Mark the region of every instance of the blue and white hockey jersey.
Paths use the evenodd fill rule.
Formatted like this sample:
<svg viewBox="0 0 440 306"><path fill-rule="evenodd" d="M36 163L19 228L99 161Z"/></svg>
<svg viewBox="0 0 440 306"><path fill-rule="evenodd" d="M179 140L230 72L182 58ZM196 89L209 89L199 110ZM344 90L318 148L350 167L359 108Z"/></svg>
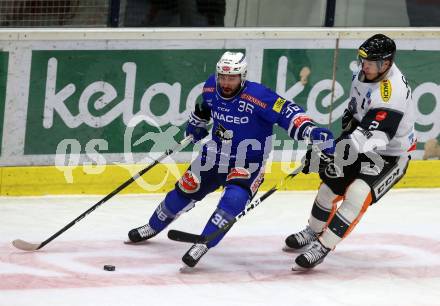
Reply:
<svg viewBox="0 0 440 306"><path fill-rule="evenodd" d="M255 161L263 161L273 148L271 142L274 124L277 124L286 130L293 139L302 140L310 127L315 126L311 118L306 115L303 109L292 101L288 101L277 94L270 89L258 83L246 81L242 89L234 98L224 99L218 92L214 74L207 79L203 88L203 101L201 107L205 112L209 110L213 125L211 132L212 139L215 143L217 158L221 155L227 155L230 162L243 159ZM208 150L205 146L204 151Z"/></svg>

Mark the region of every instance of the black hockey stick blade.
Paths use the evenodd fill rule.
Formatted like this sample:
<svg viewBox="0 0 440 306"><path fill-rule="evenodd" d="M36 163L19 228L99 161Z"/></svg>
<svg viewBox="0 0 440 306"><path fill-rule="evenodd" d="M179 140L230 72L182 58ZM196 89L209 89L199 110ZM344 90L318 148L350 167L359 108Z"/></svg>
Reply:
<svg viewBox="0 0 440 306"><path fill-rule="evenodd" d="M190 233L178 230L173 230L173 229L168 231L168 237L171 241L172 240L180 242L192 243L196 243L203 240L203 237L200 235Z"/></svg>

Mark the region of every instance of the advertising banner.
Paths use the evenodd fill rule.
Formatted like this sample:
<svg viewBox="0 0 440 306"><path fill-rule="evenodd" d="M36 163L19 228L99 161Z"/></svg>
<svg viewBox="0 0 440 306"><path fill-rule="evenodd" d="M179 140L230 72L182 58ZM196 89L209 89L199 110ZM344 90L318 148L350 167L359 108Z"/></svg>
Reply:
<svg viewBox="0 0 440 306"><path fill-rule="evenodd" d="M182 138L186 121L196 102L200 100L204 81L215 71L215 64L225 50L239 50L245 52L249 60L249 79L263 84L284 97L301 105L318 124L331 128L335 135L340 134L340 119L350 99L349 92L352 74L358 69L356 54L357 41L341 40L342 48L335 49L333 39L285 40L208 40L204 42L189 39L176 42L139 40L79 41L52 41L50 45L42 41L27 43L10 41L0 54L0 125L3 129L0 133L3 145L0 165L78 165L86 162L94 164L131 163L137 160L124 158L127 153L140 154L162 153ZM413 100L417 103L417 148L414 159L422 159L425 153L425 146L431 142L437 147L440 131L440 51L424 40L425 50L414 50L413 42L407 41L397 53L396 63L405 75L412 89ZM285 151L288 137L285 131L275 127L274 153ZM189 162L193 148L189 146L183 153L174 154L176 162ZM295 149L295 145L290 142L288 149ZM8 71L8 61L13 63ZM276 161L281 159L274 154Z"/></svg>

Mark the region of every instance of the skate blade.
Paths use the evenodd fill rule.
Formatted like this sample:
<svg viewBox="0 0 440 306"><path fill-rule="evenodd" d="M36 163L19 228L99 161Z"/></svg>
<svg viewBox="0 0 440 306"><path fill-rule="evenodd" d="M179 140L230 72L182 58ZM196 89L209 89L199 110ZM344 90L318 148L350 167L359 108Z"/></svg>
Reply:
<svg viewBox="0 0 440 306"><path fill-rule="evenodd" d="M137 242L133 242L129 240L127 240L123 242L124 244L129 245L142 245L150 243L150 242L146 240L144 241Z"/></svg>
<svg viewBox="0 0 440 306"><path fill-rule="evenodd" d="M299 249L291 248L286 245L282 248L283 253L284 252L289 253L302 253L305 248L306 247L303 247Z"/></svg>
<svg viewBox="0 0 440 306"><path fill-rule="evenodd" d="M305 268L300 266L296 264L294 264L291 269L294 272L306 272L311 271L311 268Z"/></svg>
<svg viewBox="0 0 440 306"><path fill-rule="evenodd" d="M186 274L190 274L194 272L195 270L195 268L194 267L190 267L186 265L182 266L179 270L180 273Z"/></svg>
<svg viewBox="0 0 440 306"><path fill-rule="evenodd" d="M138 244L138 243L130 241L131 240L125 240L123 243L127 245L134 245Z"/></svg>

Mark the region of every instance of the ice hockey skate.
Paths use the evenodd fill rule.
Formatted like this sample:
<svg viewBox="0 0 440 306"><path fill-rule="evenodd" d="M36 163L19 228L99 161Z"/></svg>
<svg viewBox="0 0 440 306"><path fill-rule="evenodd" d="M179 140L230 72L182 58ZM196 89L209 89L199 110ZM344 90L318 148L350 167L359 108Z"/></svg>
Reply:
<svg viewBox="0 0 440 306"><path fill-rule="evenodd" d="M185 254L182 258L182 262L183 261L185 265L179 270L182 272L188 272L192 270L197 264L204 254L206 254L208 250L208 248L205 244L197 243L199 244L194 244Z"/></svg>
<svg viewBox="0 0 440 306"><path fill-rule="evenodd" d="M126 244L136 243L140 242L145 241L157 235L158 233L157 231L152 228L149 224L147 224L140 227L130 230L128 234L129 241L126 242Z"/></svg>
<svg viewBox="0 0 440 306"><path fill-rule="evenodd" d="M317 235L309 226L305 226L307 227L303 230L299 232L293 234L287 237L285 241L286 245L283 247L283 251L288 252L297 252L301 250L312 242L318 240Z"/></svg>
<svg viewBox="0 0 440 306"><path fill-rule="evenodd" d="M316 241L312 242L309 249L305 252L298 256L295 260L295 264L292 268L293 271L305 271L310 269L323 262L324 259L330 251L331 249L326 247L317 239Z"/></svg>

